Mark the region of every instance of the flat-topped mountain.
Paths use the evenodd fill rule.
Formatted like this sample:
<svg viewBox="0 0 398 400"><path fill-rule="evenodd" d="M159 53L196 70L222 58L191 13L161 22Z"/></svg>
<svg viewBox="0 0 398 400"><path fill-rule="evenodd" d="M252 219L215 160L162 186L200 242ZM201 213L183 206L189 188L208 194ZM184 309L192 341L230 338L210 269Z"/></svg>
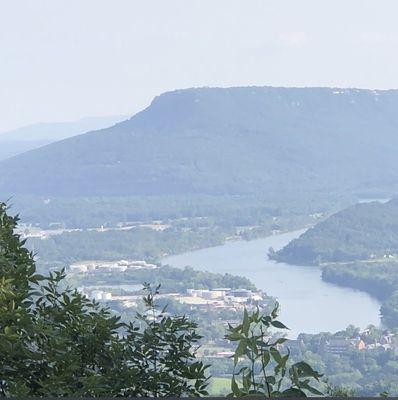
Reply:
<svg viewBox="0 0 398 400"><path fill-rule="evenodd" d="M318 264L326 262L345 262L363 260L368 260L375 262L382 260L393 260L397 258L398 252L398 198L385 203L374 202L354 205L333 215L309 229L297 239L294 240L273 255L273 259L294 264Z"/></svg>
<svg viewBox="0 0 398 400"><path fill-rule="evenodd" d="M229 194L296 195L306 193L333 193L381 189L393 190L398 187L398 159L395 152L398 147L398 91L376 91L351 89L243 87L226 89L218 88L187 89L166 93L156 98L148 108L129 119L114 126L66 139L0 162L0 192L10 194L64 195L73 196L80 195L103 196L112 195L201 193L206 194Z"/></svg>

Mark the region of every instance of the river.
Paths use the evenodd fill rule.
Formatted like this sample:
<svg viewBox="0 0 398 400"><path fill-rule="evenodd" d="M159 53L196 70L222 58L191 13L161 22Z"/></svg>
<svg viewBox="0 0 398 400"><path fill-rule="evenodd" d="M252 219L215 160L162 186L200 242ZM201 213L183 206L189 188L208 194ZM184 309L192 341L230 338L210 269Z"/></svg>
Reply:
<svg viewBox="0 0 398 400"><path fill-rule="evenodd" d="M169 264L176 267L192 266L196 269L222 273L228 272L232 274L244 276L252 280L258 288L277 298L281 305L281 314L280 318L290 329L288 336L293 339L300 333L315 333L323 331L335 332L344 329L350 324L363 328L370 324L378 326L380 322L379 310L381 304L366 293L356 290L340 287L322 281L320 268L311 266L301 266L278 263L268 259L267 254L268 250L271 246L276 250L280 249L293 239L299 236L304 230L270 236L252 241L232 241L220 246L203 249L165 258L161 260L163 264Z"/></svg>

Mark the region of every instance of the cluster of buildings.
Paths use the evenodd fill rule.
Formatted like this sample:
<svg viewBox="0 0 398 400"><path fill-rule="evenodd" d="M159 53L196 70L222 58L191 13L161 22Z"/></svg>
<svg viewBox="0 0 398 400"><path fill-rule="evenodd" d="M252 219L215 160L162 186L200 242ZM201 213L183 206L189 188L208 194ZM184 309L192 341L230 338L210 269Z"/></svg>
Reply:
<svg viewBox="0 0 398 400"><path fill-rule="evenodd" d="M139 222L133 222L129 225L122 224L118 224L117 227L108 227L102 226L95 228L90 228L84 229L80 228L70 229L65 228L63 223L50 223L50 229L42 229L38 226L33 226L30 224L20 224L16 232L20 234L22 239L35 238L45 240L53 236L60 235L64 233L91 231L101 232L116 231L131 230L135 228L146 228L158 231L162 231L171 227L172 226L161 221L152 221L147 223Z"/></svg>
<svg viewBox="0 0 398 400"><path fill-rule="evenodd" d="M343 355L353 350L391 350L398 351L398 349L394 334L388 331L385 331L376 338L372 337L369 330L366 329L354 337L342 337L338 336L328 337L321 337L317 351L319 354L326 355L330 354L337 355ZM303 339L299 336L297 340L290 340L285 344L291 350L298 351L306 347Z"/></svg>
<svg viewBox="0 0 398 400"><path fill-rule="evenodd" d="M321 344L320 348L320 352L324 354L344 354L351 350L374 350L376 349L385 350L394 349L394 334L386 332L378 339L370 340L366 339L367 333L365 330L360 336L353 338L333 338L326 340Z"/></svg>
<svg viewBox="0 0 398 400"><path fill-rule="evenodd" d="M46 229L44 230L38 227L33 226L29 225L25 225L21 224L17 230L17 233L20 234L22 239L34 238L44 240L48 239L52 236L56 236L65 233L78 232L83 230L81 229L66 229L62 228L56 229Z"/></svg>
<svg viewBox="0 0 398 400"><path fill-rule="evenodd" d="M83 286L78 288L77 290L84 295L89 298L99 302L106 302L109 304L114 303L112 304L118 303L123 308L135 308L143 297L142 293L138 293L141 288L141 285L125 285L130 286L128 290L123 288L124 286L121 287L117 285L105 285L101 287L97 286ZM129 292L133 294L120 294L120 292Z"/></svg>
<svg viewBox="0 0 398 400"><path fill-rule="evenodd" d="M158 295L159 298L172 300L195 307L209 309L241 310L250 303L255 304L260 304L267 301L267 297L261 292L255 292L245 289L216 288L211 290L201 289L187 289L185 293L166 293ZM107 289L102 290L98 287L88 288L81 287L79 290L87 296L97 301L107 301L118 302L124 308L135 308L142 298L142 293L139 293L139 288L135 291L131 291L127 294L117 294L113 293ZM77 267L79 272L87 272L86 268L87 264L80 265L80 262ZM102 266L97 268L106 268ZM121 291L115 291L116 293Z"/></svg>
<svg viewBox="0 0 398 400"><path fill-rule="evenodd" d="M249 299L255 299L260 300L263 298L257 293L255 293L250 290L244 289L219 288L218 288L209 290L207 289L187 289L187 294L192 297L207 299L227 299L231 298L238 299L238 301L244 302Z"/></svg>
<svg viewBox="0 0 398 400"><path fill-rule="evenodd" d="M199 289L188 289L185 295L176 294L172 295L174 299L184 304L201 307L219 309L232 309L237 310L241 309L249 302L260 302L265 300L265 295L260 292L252 292L251 290L243 289L220 288L216 288L211 290Z"/></svg>
<svg viewBox="0 0 398 400"><path fill-rule="evenodd" d="M145 261L141 260L120 260L118 261L86 261L74 263L69 266L69 271L72 273L94 273L97 271L112 272L114 271L123 272L129 269L131 270L144 269L156 269L157 265L149 263Z"/></svg>
<svg viewBox="0 0 398 400"><path fill-rule="evenodd" d="M319 350L321 354L336 354L334 355L346 354L350 350L356 349L359 350L364 350L366 347L365 343L362 339L358 338L350 338L352 339L344 338L340 338L336 337L338 338L333 338L323 341L320 346Z"/></svg>
<svg viewBox="0 0 398 400"><path fill-rule="evenodd" d="M108 301L112 300L112 292L96 289L94 290L93 290L89 293L87 295L94 300L99 301Z"/></svg>

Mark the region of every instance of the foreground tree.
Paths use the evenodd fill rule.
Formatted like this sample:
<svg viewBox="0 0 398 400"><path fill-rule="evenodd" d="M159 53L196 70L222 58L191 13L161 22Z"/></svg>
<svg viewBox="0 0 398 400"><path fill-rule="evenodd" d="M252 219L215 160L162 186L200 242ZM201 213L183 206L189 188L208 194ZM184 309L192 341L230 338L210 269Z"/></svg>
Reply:
<svg viewBox="0 0 398 400"><path fill-rule="evenodd" d="M204 365L195 359L193 347L200 338L195 332L196 325L183 317L171 317L157 312L150 287L146 302L153 315L152 320L146 316L139 316L140 324L125 325L107 309L88 299L75 290L65 288L64 272L55 272L46 277L37 274L33 255L24 247L25 243L15 231L19 219L8 216L6 204L0 203L0 396L162 396L205 395L207 383Z"/></svg>
<svg viewBox="0 0 398 400"><path fill-rule="evenodd" d="M16 232L18 218L8 216L6 204L0 202L0 396L11 397L34 396L91 396L148 396L159 397L207 395L208 377L206 373L207 366L196 359L195 348L201 338L196 332L197 325L184 316L173 317L156 307L155 300L159 288L153 289L146 283L145 314L137 314L136 323L125 324L109 310L83 296L76 290L65 287L65 271L50 273L47 277L37 274L33 255L24 247L25 243ZM299 396L307 393L320 394L310 383L320 377L310 366L302 362L288 366L289 354L282 355L277 347L286 339L271 340L268 334L269 327L284 328L283 324L276 320L277 308L269 315L261 315L258 310L251 314L245 311L242 323L229 331L228 340L239 342L234 359L235 368L243 361L242 369L234 372L232 380L232 395Z"/></svg>
<svg viewBox="0 0 398 400"><path fill-rule="evenodd" d="M259 308L249 314L245 308L242 323L235 327L229 326L229 331L226 337L230 341L238 343L234 356L234 371L231 383L232 392L229 396L239 397L251 395L269 397L305 397L309 394L321 396L323 394L312 384L318 382L322 375L317 372L305 362L289 363L290 352L287 348L283 355L280 348L287 341L286 337L274 338L270 328L288 329L283 323L277 320L279 307L277 303L270 315L261 315Z"/></svg>
<svg viewBox="0 0 398 400"><path fill-rule="evenodd" d="M209 378L207 377L205 372L208 367L201 362L195 359L195 352L193 347L202 338L196 332L197 324L191 321L185 316L169 316L166 312L166 308L159 310L155 303L156 296L159 292L159 286L154 289L148 284L143 284L148 296L143 298L147 311L146 315L137 313L139 325L132 323L127 326L127 334L123 340L126 362L133 360L136 365L132 370L136 384L133 390L129 391L128 395L141 395L157 397L182 396L195 396L208 395L207 388Z"/></svg>

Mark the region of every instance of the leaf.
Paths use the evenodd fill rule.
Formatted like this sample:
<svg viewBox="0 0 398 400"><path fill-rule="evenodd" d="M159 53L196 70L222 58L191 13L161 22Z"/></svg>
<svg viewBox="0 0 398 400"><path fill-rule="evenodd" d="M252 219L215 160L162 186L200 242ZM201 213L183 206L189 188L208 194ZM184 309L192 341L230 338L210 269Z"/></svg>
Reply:
<svg viewBox="0 0 398 400"><path fill-rule="evenodd" d="M240 357L245 354L245 353L247 349L247 343L246 339L241 339L241 340L238 345L238 346L235 351L234 358L234 364L235 366L238 362L239 358Z"/></svg>
<svg viewBox="0 0 398 400"><path fill-rule="evenodd" d="M279 304L276 300L274 308L271 313L271 317L274 318L276 318L278 316L279 308Z"/></svg>
<svg viewBox="0 0 398 400"><path fill-rule="evenodd" d="M281 397L307 397L305 393L301 390L296 388L289 388L287 389L281 393Z"/></svg>
<svg viewBox="0 0 398 400"><path fill-rule="evenodd" d="M248 348L253 352L255 356L258 356L259 350L257 346L256 347L256 343L255 339L252 338L248 340L247 343Z"/></svg>
<svg viewBox="0 0 398 400"><path fill-rule="evenodd" d="M224 337L230 341L236 341L241 339L242 337L242 335L240 333L236 332L232 332L228 334Z"/></svg>
<svg viewBox="0 0 398 400"><path fill-rule="evenodd" d="M10 326L6 326L4 329L4 333L7 335L12 335L13 331L11 327Z"/></svg>
<svg viewBox="0 0 398 400"><path fill-rule="evenodd" d="M273 321L271 321L271 325L279 329L290 329L286 326L281 322L277 320Z"/></svg>
<svg viewBox="0 0 398 400"><path fill-rule="evenodd" d="M243 324L242 322L243 327L242 329L244 334L247 336L249 332L250 326L250 321L248 313L246 308L244 309Z"/></svg>
<svg viewBox="0 0 398 400"><path fill-rule="evenodd" d="M233 376L231 382L231 388L232 392L235 397L240 397L241 395L241 391L238 386L235 379L235 376Z"/></svg>
<svg viewBox="0 0 398 400"><path fill-rule="evenodd" d="M242 380L243 388L244 388L246 392L250 390L251 385L252 381L251 378L251 374L249 371L247 374L243 374Z"/></svg>
<svg viewBox="0 0 398 400"><path fill-rule="evenodd" d="M300 388L306 389L307 390L311 393L316 395L323 396L323 393L321 392L317 389L309 385L308 383L304 382L300 382Z"/></svg>
<svg viewBox="0 0 398 400"><path fill-rule="evenodd" d="M253 322L257 323L259 322L260 312L259 308L257 305L256 310L252 315L252 318Z"/></svg>
<svg viewBox="0 0 398 400"><path fill-rule="evenodd" d="M282 357L277 349L273 347L270 348L270 353L274 360L279 364L283 362L283 361Z"/></svg>
<svg viewBox="0 0 398 400"><path fill-rule="evenodd" d="M275 385L276 381L276 380L275 376L267 376L267 380L268 384L273 385Z"/></svg>
<svg viewBox="0 0 398 400"><path fill-rule="evenodd" d="M305 377L312 377L318 380L319 378L323 376L323 375L314 370L310 365L305 362L301 361L296 363L292 365L292 367L296 372L298 377L302 378Z"/></svg>
<svg viewBox="0 0 398 400"><path fill-rule="evenodd" d="M264 367L268 365L270 361L270 353L267 351L266 350L263 354L263 358L262 359Z"/></svg>

